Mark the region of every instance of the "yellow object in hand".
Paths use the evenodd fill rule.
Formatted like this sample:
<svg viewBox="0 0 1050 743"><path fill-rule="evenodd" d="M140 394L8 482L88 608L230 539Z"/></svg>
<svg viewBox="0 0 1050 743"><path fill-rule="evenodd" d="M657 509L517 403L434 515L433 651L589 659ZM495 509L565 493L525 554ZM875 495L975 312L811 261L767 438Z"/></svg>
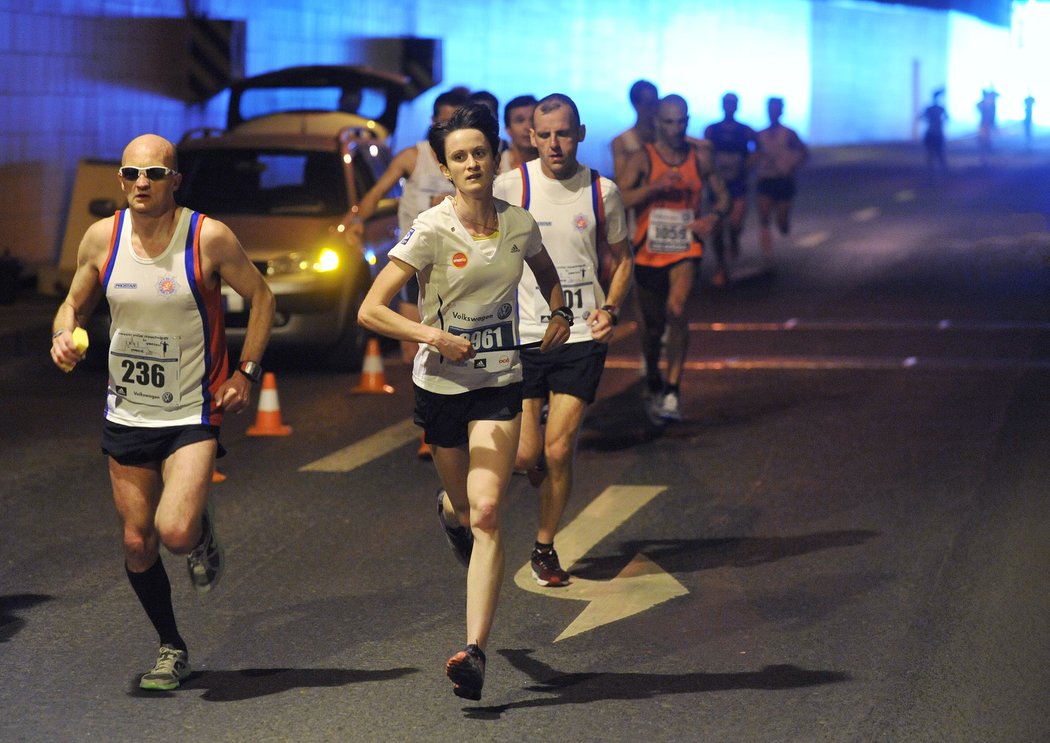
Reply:
<svg viewBox="0 0 1050 743"><path fill-rule="evenodd" d="M87 332L81 327L77 327L72 332L72 340L77 351L83 354L88 349L89 343L89 337Z"/></svg>
<svg viewBox="0 0 1050 743"><path fill-rule="evenodd" d="M76 349L79 353L84 354L88 348L89 344L89 337L86 331L82 327L77 327L72 332L72 341ZM74 364L63 364L62 367L68 374L73 368Z"/></svg>

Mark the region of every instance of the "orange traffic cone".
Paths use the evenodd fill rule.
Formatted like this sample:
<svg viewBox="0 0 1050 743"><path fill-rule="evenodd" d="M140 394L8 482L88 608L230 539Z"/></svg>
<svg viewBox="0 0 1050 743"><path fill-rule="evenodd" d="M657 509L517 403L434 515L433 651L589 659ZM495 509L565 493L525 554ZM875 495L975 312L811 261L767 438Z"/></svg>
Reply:
<svg viewBox="0 0 1050 743"><path fill-rule="evenodd" d="M213 483L219 483L224 482L228 477L217 469L213 469L211 481Z"/></svg>
<svg viewBox="0 0 1050 743"><path fill-rule="evenodd" d="M291 432L291 427L282 424L275 375L271 372L266 372L263 377L256 421L254 425L248 428L247 432L248 436L288 436Z"/></svg>
<svg viewBox="0 0 1050 743"><path fill-rule="evenodd" d="M355 393L388 394L395 392L394 388L386 383L378 338L369 338L362 368L362 375L359 384L351 391Z"/></svg>

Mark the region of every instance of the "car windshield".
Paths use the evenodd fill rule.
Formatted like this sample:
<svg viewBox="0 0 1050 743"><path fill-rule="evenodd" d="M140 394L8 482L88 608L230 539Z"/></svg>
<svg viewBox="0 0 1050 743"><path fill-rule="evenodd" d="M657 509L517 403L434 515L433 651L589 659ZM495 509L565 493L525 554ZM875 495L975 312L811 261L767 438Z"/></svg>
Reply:
<svg viewBox="0 0 1050 743"><path fill-rule="evenodd" d="M180 204L207 213L306 216L337 216L347 213L349 200L341 159L337 153L308 151L239 148L235 149L208 149L180 152L180 170L183 174L183 182L178 192Z"/></svg>

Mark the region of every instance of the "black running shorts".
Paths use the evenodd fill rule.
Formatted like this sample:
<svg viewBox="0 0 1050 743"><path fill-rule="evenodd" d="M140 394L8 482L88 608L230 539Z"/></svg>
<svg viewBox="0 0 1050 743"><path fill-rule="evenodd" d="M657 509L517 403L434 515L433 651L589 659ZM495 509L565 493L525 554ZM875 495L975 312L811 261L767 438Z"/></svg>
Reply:
<svg viewBox="0 0 1050 743"><path fill-rule="evenodd" d="M607 344L591 341L584 341L560 346L547 352L541 352L538 348L522 349L519 354L523 365L523 398L547 398L550 392L568 394L590 403L594 401L603 370L608 349Z"/></svg>
<svg viewBox="0 0 1050 743"><path fill-rule="evenodd" d="M756 184L756 189L757 193L764 195L775 201L790 201L796 196L796 183L793 177L776 177L759 179Z"/></svg>
<svg viewBox="0 0 1050 743"><path fill-rule="evenodd" d="M511 420L522 411L522 386L521 382L499 387L488 387L457 394L441 394L427 391L414 384L415 398L414 422L424 429L424 439L426 443L447 448L462 446L468 443L468 423L477 420Z"/></svg>
<svg viewBox="0 0 1050 743"><path fill-rule="evenodd" d="M184 446L209 439L218 439L220 430L218 426L200 424L153 428L127 426L106 421L104 425L102 440L102 452L123 465L138 465L163 461L178 449ZM216 457L223 457L227 451L219 443Z"/></svg>
<svg viewBox="0 0 1050 743"><path fill-rule="evenodd" d="M636 285L649 292L665 297L670 293L670 273L673 268L688 260L694 262L694 270L699 274L701 258L685 258L674 263L663 266L656 267L638 264L634 266L633 280Z"/></svg>

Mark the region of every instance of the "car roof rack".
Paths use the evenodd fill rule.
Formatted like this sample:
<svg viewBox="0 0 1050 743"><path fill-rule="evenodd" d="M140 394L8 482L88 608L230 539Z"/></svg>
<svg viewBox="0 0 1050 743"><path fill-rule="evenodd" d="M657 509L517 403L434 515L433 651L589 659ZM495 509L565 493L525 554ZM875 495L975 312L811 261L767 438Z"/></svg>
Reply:
<svg viewBox="0 0 1050 743"><path fill-rule="evenodd" d="M221 136L227 131L220 127L203 126L190 129L184 133L180 139L179 143L197 139L206 139Z"/></svg>
<svg viewBox="0 0 1050 743"><path fill-rule="evenodd" d="M280 69L235 81L231 84L227 116L227 129L232 129L248 120L241 111L241 98L246 91L269 88L340 88L344 93L366 89L376 90L382 94L385 100L384 112L374 119L389 133L395 130L400 103L409 98L410 80L405 76L357 65L306 65Z"/></svg>

